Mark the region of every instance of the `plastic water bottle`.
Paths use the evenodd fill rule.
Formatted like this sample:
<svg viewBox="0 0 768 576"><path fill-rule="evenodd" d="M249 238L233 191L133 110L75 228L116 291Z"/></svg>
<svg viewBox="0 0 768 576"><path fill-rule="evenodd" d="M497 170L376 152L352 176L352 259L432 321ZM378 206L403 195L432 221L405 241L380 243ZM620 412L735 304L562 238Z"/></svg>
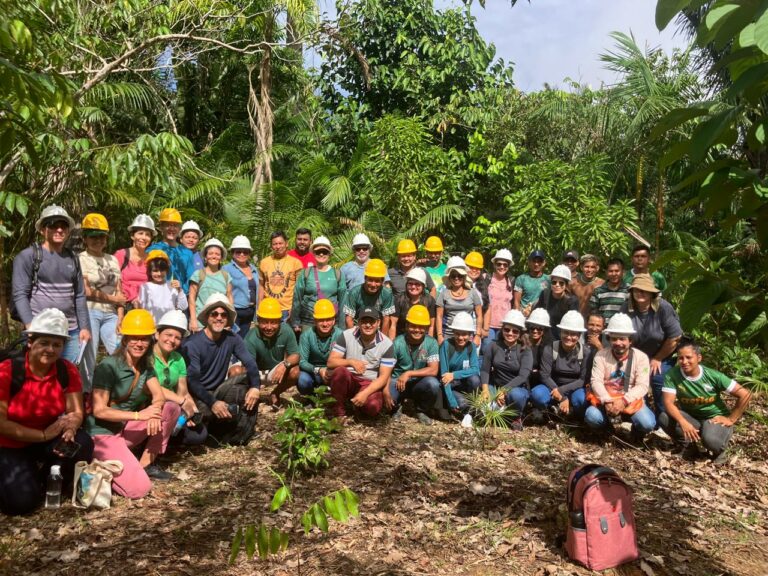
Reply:
<svg viewBox="0 0 768 576"><path fill-rule="evenodd" d="M188 418L185 413L182 412L178 418L177 422L173 431L172 435L175 436L183 429L187 422Z"/></svg>
<svg viewBox="0 0 768 576"><path fill-rule="evenodd" d="M62 480L63 480L59 465L51 465L50 472L47 481L45 505L46 508L59 508L61 504L61 494Z"/></svg>

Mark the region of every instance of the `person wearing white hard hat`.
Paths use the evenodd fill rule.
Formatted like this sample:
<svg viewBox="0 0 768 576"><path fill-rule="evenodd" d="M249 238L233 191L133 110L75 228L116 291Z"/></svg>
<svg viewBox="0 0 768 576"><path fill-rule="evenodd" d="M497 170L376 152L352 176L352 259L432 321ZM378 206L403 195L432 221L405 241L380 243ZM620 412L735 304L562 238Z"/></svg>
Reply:
<svg viewBox="0 0 768 576"><path fill-rule="evenodd" d="M481 342L481 337L477 330L477 325L482 326L483 319L482 306L482 298L478 291L472 289L472 285L467 275L467 268L463 258L456 256L451 256L446 263L446 273L443 277L444 289L439 292L436 301L437 309L436 326L437 340L441 345L445 338L450 338L452 334L451 325L454 317L460 312L467 312L476 324L473 328L474 335L473 339L475 346L479 349Z"/></svg>
<svg viewBox="0 0 768 576"><path fill-rule="evenodd" d="M583 416L585 405L585 388L587 368L587 353L584 345L579 341L585 330L583 316L576 310L571 310L564 314L558 326L560 333L560 339L546 345L541 355L540 378L541 383L535 386L531 391L531 398L534 409L541 412L554 405L563 414L580 420ZM539 421L542 417L541 413L533 415L533 421Z"/></svg>
<svg viewBox="0 0 768 576"><path fill-rule="evenodd" d="M0 512L10 515L27 514L42 504L44 489L42 481L52 466L59 466L67 491L71 484L75 462L92 459L93 443L89 435L81 429L84 414L81 378L78 369L72 363L61 358L69 334L68 319L59 309L48 308L41 311L33 317L26 330L27 340L25 346L0 363L0 438Z"/></svg>
<svg viewBox="0 0 768 576"><path fill-rule="evenodd" d="M140 214L135 217L128 229L132 241L132 245L117 251L115 255L121 270L122 289L127 301L126 306L126 312L131 308L140 307L139 293L142 285L148 282L149 278L146 263L146 257L153 238L157 233L154 222L151 217L145 214Z"/></svg>
<svg viewBox="0 0 768 576"><path fill-rule="evenodd" d="M341 329L343 325L343 316L338 312L346 297L346 282L342 271L331 266L330 259L333 250L329 239L324 236L318 236L312 244L310 252L313 256L314 264L299 274L294 292L293 303L291 310L290 324L298 336L301 332L314 326L314 311L315 303L319 300L326 299L332 302L337 312L338 324Z"/></svg>
<svg viewBox="0 0 768 576"><path fill-rule="evenodd" d="M552 342L550 330L549 316L545 309L537 309L532 311L526 320L526 327L528 340L532 354L532 367L529 379L529 389L531 389L540 383L540 377L539 372L541 361L541 355L543 350L546 345Z"/></svg>
<svg viewBox="0 0 768 576"><path fill-rule="evenodd" d="M282 321L286 323L289 321L295 287L299 276L303 270L302 261L288 254L287 235L282 231L275 231L270 236L271 255L262 259L259 265L260 276L259 281L259 302L268 297L277 299L280 303L282 311Z"/></svg>
<svg viewBox="0 0 768 576"><path fill-rule="evenodd" d="M205 244L201 252L205 264L204 268L195 271L189 281L190 331L195 332L203 328L197 321L197 312L203 308L208 298L213 294L221 293L226 295L230 303L234 304L231 280L228 272L222 269L223 263L227 256L227 252L223 244L217 238L211 238Z"/></svg>
<svg viewBox="0 0 768 576"><path fill-rule="evenodd" d="M45 208L36 222L36 228L42 239L21 251L13 260L12 287L12 316L28 328L34 316L46 308L56 308L63 311L68 320L69 338L62 353L62 358L74 362L81 356L80 349L88 344L91 338L90 319L79 258L64 245L74 224L73 220L61 206L52 205Z"/></svg>
<svg viewBox="0 0 768 576"><path fill-rule="evenodd" d="M487 285L489 304L484 313L484 324L488 332L483 341L482 350L483 356L487 350L499 337L501 331L503 318L514 306L514 287L515 277L509 273L514 262L511 252L506 249L499 249L492 259L493 267L493 273Z"/></svg>
<svg viewBox="0 0 768 576"><path fill-rule="evenodd" d="M235 322L238 328L238 333L244 340L254 319L256 307L258 303L259 283L259 276L258 269L252 261L252 247L248 238L243 235L238 235L232 240L229 251L232 256L230 262L224 266L223 270L229 274L233 297L233 301L237 315Z"/></svg>
<svg viewBox="0 0 768 576"><path fill-rule="evenodd" d="M202 228L193 220L188 220L183 223L179 236L179 241L181 245L193 252L193 262L195 271L204 268L204 261L198 249L198 247L203 235Z"/></svg>
<svg viewBox="0 0 768 576"><path fill-rule="evenodd" d="M312 233L310 229L303 227L296 229L295 236L295 248L288 251L288 254L299 260L305 269L312 266L316 265L315 258L311 248L312 244Z"/></svg>
<svg viewBox="0 0 768 576"><path fill-rule="evenodd" d="M413 267L406 275L405 292L395 297L395 312L389 330L389 337L394 341L397 335L405 334L407 322L406 317L411 307L415 305L421 305L427 308L430 318L430 323L427 329L427 335L433 338L436 318L436 303L434 298L427 290L427 284L429 277L424 269L419 267Z"/></svg>
<svg viewBox="0 0 768 576"><path fill-rule="evenodd" d="M569 286L572 278L571 273L568 267L562 264L555 267L550 274L550 287L543 290L533 308L543 308L547 310L552 326L552 331L553 339L557 340L559 337L559 330L558 325L564 314L570 310L579 310L579 299L571 293Z"/></svg>
<svg viewBox="0 0 768 576"><path fill-rule="evenodd" d="M451 324L452 335L444 339L439 349L441 382L444 388L445 396L449 409L456 415L467 412L468 408L467 397L480 389L480 370L478 348L472 340L472 335L475 329L475 325L471 315L466 312L459 312L454 317Z"/></svg>
<svg viewBox="0 0 768 576"><path fill-rule="evenodd" d="M363 233L358 233L353 237L352 244L353 259L341 266L341 271L345 278L347 291L351 290L355 287L363 284L365 280L365 268L371 258L373 246L368 236ZM384 278L384 283L391 283L390 277L387 271Z"/></svg>
<svg viewBox="0 0 768 576"><path fill-rule="evenodd" d="M631 338L635 332L631 320L626 314L618 313L612 317L606 330L611 345L595 354L590 383L590 389L587 395L588 406L585 413L585 423L591 428L597 430L608 428L612 421L628 420L632 423L631 433L633 441L638 442L647 434L653 431L656 425L656 419L652 411L645 403L645 397L648 393L650 384L649 360L647 355L638 349L632 347Z"/></svg>

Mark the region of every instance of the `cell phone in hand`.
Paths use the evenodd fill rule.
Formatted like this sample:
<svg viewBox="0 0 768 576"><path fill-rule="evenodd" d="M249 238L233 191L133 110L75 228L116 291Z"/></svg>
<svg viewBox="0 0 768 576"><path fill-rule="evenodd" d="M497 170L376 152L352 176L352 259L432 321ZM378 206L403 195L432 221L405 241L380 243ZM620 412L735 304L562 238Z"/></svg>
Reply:
<svg viewBox="0 0 768 576"><path fill-rule="evenodd" d="M65 458L71 458L75 456L80 450L81 446L78 442L72 441L65 441L61 439L52 450L58 455Z"/></svg>

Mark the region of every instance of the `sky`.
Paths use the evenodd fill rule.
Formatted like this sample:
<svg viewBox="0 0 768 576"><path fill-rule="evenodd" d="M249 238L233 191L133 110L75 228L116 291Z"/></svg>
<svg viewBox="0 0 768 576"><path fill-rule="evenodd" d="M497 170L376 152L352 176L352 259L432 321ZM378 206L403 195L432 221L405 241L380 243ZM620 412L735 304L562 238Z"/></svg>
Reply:
<svg viewBox="0 0 768 576"><path fill-rule="evenodd" d="M565 77L594 88L615 81L614 73L604 70L598 56L612 48L614 41L609 36L611 31L632 32L640 49L660 47L670 54L674 47L683 48L686 44L685 39L675 34L673 23L661 34L656 28L654 20L656 0L529 0L519 0L513 9L508 0L486 0L485 10L476 2L471 11L477 20L477 26L485 40L495 44L497 56L513 64L515 85L525 92L543 89L544 83L565 88ZM435 0L436 7L461 6L460 0ZM333 14L333 1L320 0L321 11Z"/></svg>

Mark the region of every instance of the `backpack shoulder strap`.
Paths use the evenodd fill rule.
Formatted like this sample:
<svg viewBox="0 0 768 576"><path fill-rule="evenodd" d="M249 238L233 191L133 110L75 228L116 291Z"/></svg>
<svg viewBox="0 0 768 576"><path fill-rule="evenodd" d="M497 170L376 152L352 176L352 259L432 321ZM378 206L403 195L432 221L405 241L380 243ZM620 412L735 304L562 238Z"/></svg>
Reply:
<svg viewBox="0 0 768 576"><path fill-rule="evenodd" d="M204 266L203 268L199 269L198 274L199 274L198 285L199 287L203 283L206 277L206 270Z"/></svg>
<svg viewBox="0 0 768 576"><path fill-rule="evenodd" d="M32 242L33 256L33 265L32 276L31 291L33 291L37 288L39 271L43 257L42 248L39 242Z"/></svg>
<svg viewBox="0 0 768 576"><path fill-rule="evenodd" d="M341 279L341 272L340 268L334 268L337 284L337 286L340 285Z"/></svg>
<svg viewBox="0 0 768 576"><path fill-rule="evenodd" d="M555 361L556 362L559 356L559 341L553 341L552 343L552 347L553 365Z"/></svg>
<svg viewBox="0 0 768 576"><path fill-rule="evenodd" d="M65 361L59 358L56 363L57 371L57 378L60 385L62 389L66 391L69 385L69 372L66 365Z"/></svg>
<svg viewBox="0 0 768 576"><path fill-rule="evenodd" d="M23 351L20 353L16 353L10 357L11 365L11 384L9 392L9 400L15 396L20 391L24 384L26 376L26 355Z"/></svg>
<svg viewBox="0 0 768 576"><path fill-rule="evenodd" d="M584 346L580 343L582 342L577 342L578 349L577 358L579 362L583 361L584 359Z"/></svg>
<svg viewBox="0 0 768 576"><path fill-rule="evenodd" d="M123 256L124 256L122 265L121 266L121 271L125 269L128 265L130 262L130 249L131 248L127 247L123 249Z"/></svg>
<svg viewBox="0 0 768 576"><path fill-rule="evenodd" d="M625 394L629 389L630 382L631 378L632 365L633 357L633 351L630 346L627 362L624 373L623 384L623 389Z"/></svg>
<svg viewBox="0 0 768 576"><path fill-rule="evenodd" d="M229 283L230 281L228 272L222 268L220 269L222 273L226 283Z"/></svg>

